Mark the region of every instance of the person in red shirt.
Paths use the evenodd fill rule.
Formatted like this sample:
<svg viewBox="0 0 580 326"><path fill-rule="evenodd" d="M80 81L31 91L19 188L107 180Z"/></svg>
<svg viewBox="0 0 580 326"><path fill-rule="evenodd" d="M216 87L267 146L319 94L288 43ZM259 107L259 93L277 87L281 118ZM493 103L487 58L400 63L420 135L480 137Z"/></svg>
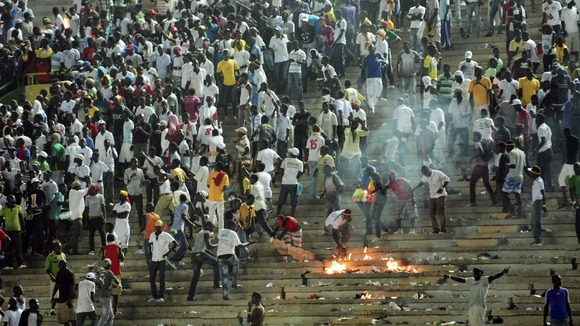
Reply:
<svg viewBox="0 0 580 326"><path fill-rule="evenodd" d="M275 238L278 231L280 229L282 230L281 234L276 239L280 240L284 239L285 243L291 245L295 247L302 247L302 227L294 217L290 216L278 215L276 218L277 225L272 234L272 238L271 239Z"/></svg>
<svg viewBox="0 0 580 326"><path fill-rule="evenodd" d="M401 226L401 223L405 216L405 215L409 218L411 227L409 233L410 234L416 234L414 227L416 218L418 217L416 204L412 187L406 178L398 177L396 171L390 171L388 175L389 183L383 187L391 190L395 193L397 200L397 217L396 221L398 229L394 234L402 234L403 230Z"/></svg>
<svg viewBox="0 0 580 326"><path fill-rule="evenodd" d="M103 260L107 258L111 260L111 266L110 270L117 278L121 283L121 272L120 268L123 261L124 261L124 257L121 246L115 242L115 236L112 234L107 234L107 243L103 249ZM122 285L120 284L114 287L112 291L113 301L113 310L116 315L118 312L118 298L122 291Z"/></svg>

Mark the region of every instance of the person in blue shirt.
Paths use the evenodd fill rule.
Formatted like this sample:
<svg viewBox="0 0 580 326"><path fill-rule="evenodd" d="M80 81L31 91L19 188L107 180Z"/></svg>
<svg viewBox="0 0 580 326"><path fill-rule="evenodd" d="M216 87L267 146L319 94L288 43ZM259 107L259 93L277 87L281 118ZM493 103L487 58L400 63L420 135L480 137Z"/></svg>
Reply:
<svg viewBox="0 0 580 326"><path fill-rule="evenodd" d="M567 289L561 287L562 281L560 275L553 275L552 278L553 287L546 292L546 297L544 309L543 324L545 326L547 325L546 318L547 320L548 311L550 311L551 323L552 326L564 326L573 325L572 315L569 298L569 293Z"/></svg>
<svg viewBox="0 0 580 326"><path fill-rule="evenodd" d="M166 261L168 265L174 269L176 269L175 265L182 260L184 256L186 251L190 246L184 233L185 222L192 226L193 224L189 219L189 200L186 194L182 193L179 198L179 204L174 208L173 213L173 221L171 227L171 231L173 232L175 239L179 245L179 249L177 251L170 259Z"/></svg>
<svg viewBox="0 0 580 326"><path fill-rule="evenodd" d="M373 45L369 45L368 49L369 53L363 60L363 77L366 78L367 100L368 105L371 112L375 113L375 106L381 96L383 88L382 81L382 65L387 63L384 57L380 54L375 52L375 48Z"/></svg>

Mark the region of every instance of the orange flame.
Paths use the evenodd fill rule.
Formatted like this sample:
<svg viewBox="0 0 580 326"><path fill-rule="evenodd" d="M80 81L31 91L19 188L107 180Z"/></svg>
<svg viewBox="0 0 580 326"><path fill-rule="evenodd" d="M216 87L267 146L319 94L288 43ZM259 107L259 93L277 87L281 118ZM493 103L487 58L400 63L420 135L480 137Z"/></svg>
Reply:
<svg viewBox="0 0 580 326"><path fill-rule="evenodd" d="M372 294L369 293L365 291L366 292L362 293L360 299L362 300L366 299L370 299L372 298Z"/></svg>
<svg viewBox="0 0 580 326"><path fill-rule="evenodd" d="M326 273L329 274L341 273L345 272L346 268L346 263L341 263L336 261L332 261L332 263L330 267L326 268Z"/></svg>

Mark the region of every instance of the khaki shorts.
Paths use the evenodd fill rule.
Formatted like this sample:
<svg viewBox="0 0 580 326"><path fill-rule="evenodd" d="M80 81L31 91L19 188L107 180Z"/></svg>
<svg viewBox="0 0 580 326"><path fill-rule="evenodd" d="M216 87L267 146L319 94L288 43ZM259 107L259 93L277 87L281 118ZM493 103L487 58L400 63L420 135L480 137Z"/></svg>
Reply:
<svg viewBox="0 0 580 326"><path fill-rule="evenodd" d="M76 316L75 307L76 300L72 300L72 308L69 308L66 303L58 303L57 306L57 319L58 323L65 323L69 321L74 321L76 320Z"/></svg>

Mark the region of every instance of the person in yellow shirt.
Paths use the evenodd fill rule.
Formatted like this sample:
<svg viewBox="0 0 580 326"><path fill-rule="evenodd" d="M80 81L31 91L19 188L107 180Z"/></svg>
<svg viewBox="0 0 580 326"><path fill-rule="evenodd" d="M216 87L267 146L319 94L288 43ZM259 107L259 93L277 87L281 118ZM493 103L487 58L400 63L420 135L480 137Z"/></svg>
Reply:
<svg viewBox="0 0 580 326"><path fill-rule="evenodd" d="M525 107L530 103L531 103L531 99L532 95L537 94L540 89L540 80L536 79L533 73L533 68L528 68L526 72L526 76L519 79L518 83L519 85L517 92L522 102L522 106Z"/></svg>
<svg viewBox="0 0 580 326"><path fill-rule="evenodd" d="M88 95L84 97L84 100L85 112L92 120L94 117L95 112L99 111L99 110L95 105L94 107L93 101L91 96Z"/></svg>
<svg viewBox="0 0 580 326"><path fill-rule="evenodd" d="M509 42L508 57L507 66L510 67L513 59L514 60L518 59L522 56L522 52L526 49L524 49L524 42L522 37L522 33L520 29L515 29L514 34L515 36L513 40Z"/></svg>
<svg viewBox="0 0 580 326"><path fill-rule="evenodd" d="M555 51L556 49L556 60L562 64L563 65L567 65L567 64L570 59L570 55L569 50L567 46L564 42L564 40L562 36L558 36L556 40Z"/></svg>
<svg viewBox="0 0 580 326"><path fill-rule="evenodd" d="M492 85L491 80L483 76L483 69L479 66L474 69L475 78L471 81L468 87L468 92L471 96L470 97L470 103L473 109L474 116L479 116L481 109L488 109L491 102L491 95Z"/></svg>
<svg viewBox="0 0 580 326"><path fill-rule="evenodd" d="M233 116L235 120L237 116L236 112L237 108L234 98L234 90L239 72L239 67L237 63L230 55L229 50L225 49L223 51L224 58L217 66L217 70L220 89L220 94L219 98L221 103L220 104L224 111L225 120L229 120L228 113L228 105L232 105Z"/></svg>
<svg viewBox="0 0 580 326"><path fill-rule="evenodd" d="M434 44L429 44L427 48L428 54L425 58L423 64L423 71L422 76L429 76L433 80L437 80L438 76L438 67L439 65L437 57L440 54Z"/></svg>
<svg viewBox="0 0 580 326"><path fill-rule="evenodd" d="M217 222L213 225L217 225L220 231L224 226L225 198L224 200L225 189L230 186L229 176L224 169L223 163L217 161L215 168L215 170L210 173L207 180L207 185L209 189L208 205L210 221Z"/></svg>

